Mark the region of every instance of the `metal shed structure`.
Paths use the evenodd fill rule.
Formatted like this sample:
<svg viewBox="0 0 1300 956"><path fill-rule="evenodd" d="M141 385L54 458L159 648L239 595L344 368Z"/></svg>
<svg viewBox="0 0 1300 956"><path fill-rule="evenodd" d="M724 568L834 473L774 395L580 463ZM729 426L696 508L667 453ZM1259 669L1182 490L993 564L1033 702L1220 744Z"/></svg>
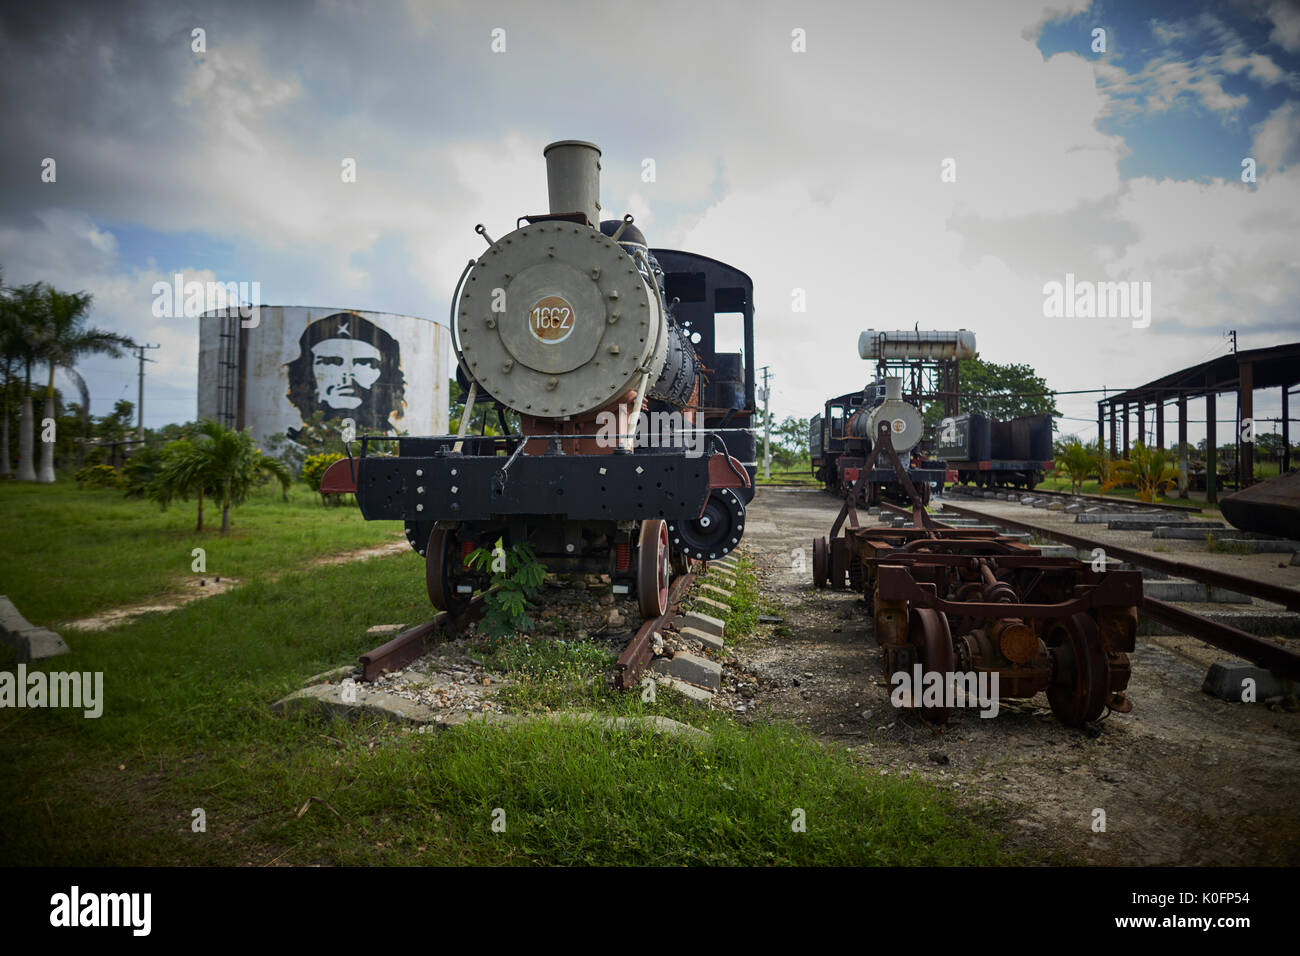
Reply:
<svg viewBox="0 0 1300 956"><path fill-rule="evenodd" d="M1254 480L1254 452L1252 442L1240 442L1241 422L1254 418L1254 392L1260 389L1281 388L1281 420L1284 449L1282 471L1290 470L1290 430L1289 397L1291 389L1300 381L1300 342L1263 348L1239 351L1179 370L1136 388L1126 390L1098 401L1098 434L1105 435L1104 423L1110 419L1109 447L1113 458L1119 453L1121 436L1123 456L1127 457L1130 444L1130 420L1136 410L1138 434L1145 436L1147 407L1151 406L1155 416L1155 445L1165 448L1165 406L1173 402L1176 408L1181 465L1186 470L1187 406L1188 398L1205 400L1207 502L1217 501L1217 450L1214 438L1217 419L1216 399L1220 393L1237 392L1238 404L1235 416L1238 445L1237 482L1242 488ZM1116 421L1122 415L1122 428Z"/></svg>

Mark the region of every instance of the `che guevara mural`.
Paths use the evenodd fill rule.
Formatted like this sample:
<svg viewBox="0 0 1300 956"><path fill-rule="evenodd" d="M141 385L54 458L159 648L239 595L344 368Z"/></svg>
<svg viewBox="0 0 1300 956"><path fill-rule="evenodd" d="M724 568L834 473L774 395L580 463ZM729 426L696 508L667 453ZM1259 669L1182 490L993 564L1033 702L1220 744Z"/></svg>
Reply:
<svg viewBox="0 0 1300 956"><path fill-rule="evenodd" d="M244 322L215 311L202 316L200 333L198 417L249 428L260 443L279 435L300 441L304 423L319 412L321 419L341 427L351 418L356 435L444 435L448 428L448 361L450 337L444 324L407 315L353 309L261 305L256 318Z"/></svg>
<svg viewBox="0 0 1300 956"><path fill-rule="evenodd" d="M286 366L288 382L287 396L304 422L319 410L326 421L353 420L357 434L386 433L396 430L405 411L405 382L401 364L401 352L398 342L378 325L353 312L338 312L312 322L301 333L298 356ZM297 439L300 428L288 428L288 438Z"/></svg>

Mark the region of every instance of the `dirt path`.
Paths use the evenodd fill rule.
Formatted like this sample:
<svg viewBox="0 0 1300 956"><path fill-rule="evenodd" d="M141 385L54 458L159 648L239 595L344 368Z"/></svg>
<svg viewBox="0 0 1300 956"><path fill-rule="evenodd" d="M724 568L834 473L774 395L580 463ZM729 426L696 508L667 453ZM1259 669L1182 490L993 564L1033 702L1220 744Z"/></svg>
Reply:
<svg viewBox="0 0 1300 956"><path fill-rule="evenodd" d="M1109 716L1096 737L1055 722L1044 694L1027 701L1003 700L997 717L982 720L976 711L959 711L941 732L891 707L865 602L849 592L815 591L811 585L811 539L828 532L839 505L816 490L762 488L748 514L744 546L759 565L765 591L781 603L790 635L756 641L735 652L748 669L773 683L750 713L786 718L858 752L886 773L918 775L978 798L997 798L1016 810L1009 842L1037 856L1099 864L1201 865L1300 864L1300 715L1216 700L1199 690L1209 663L1227 656L1184 637L1141 638L1132 659L1131 714ZM1105 810L1105 832L1093 832L1094 810ZM804 548L804 570L794 570L794 550Z"/></svg>
<svg viewBox="0 0 1300 956"><path fill-rule="evenodd" d="M153 601L111 609L86 618L58 623L56 629L76 629L94 631L102 631L128 623L145 614L170 612L194 601L224 593L239 585L241 581L233 578L210 575L195 575L178 582L180 590ZM310 567L344 564L397 553L409 549L409 544L404 539L355 551L316 557L306 564Z"/></svg>

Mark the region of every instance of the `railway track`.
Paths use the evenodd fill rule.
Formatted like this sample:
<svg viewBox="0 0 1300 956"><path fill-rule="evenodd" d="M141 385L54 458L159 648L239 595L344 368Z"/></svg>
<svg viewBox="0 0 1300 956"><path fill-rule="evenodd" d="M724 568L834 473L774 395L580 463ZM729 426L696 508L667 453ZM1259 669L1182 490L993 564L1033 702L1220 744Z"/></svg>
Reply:
<svg viewBox="0 0 1300 956"><path fill-rule="evenodd" d="M385 672L398 670L421 656L425 651L425 643L448 631L453 631L482 618L484 610L484 599L496 588L473 597L459 613L454 615L447 611L441 611L428 621L403 631L387 642L360 656L363 681L372 682Z"/></svg>
<svg viewBox="0 0 1300 956"><path fill-rule="evenodd" d="M1083 550L1102 549L1106 554L1134 566L1216 587L1225 588L1281 606L1290 611L1300 611L1300 591L1091 539L1018 520L945 503L944 509L963 517L974 518L989 524L1037 535ZM1300 680L1300 652L1156 599L1144 596L1139 612L1204 642L1255 663L1291 680ZM910 510L887 504L881 507L907 519L913 517ZM947 527L939 521L935 527Z"/></svg>
<svg viewBox="0 0 1300 956"><path fill-rule="evenodd" d="M1084 502L1097 505L1103 505L1116 512L1130 511L1137 512L1160 511L1175 512L1199 513L1203 510L1200 506L1165 503L1159 504L1135 500L1088 494L1063 492L1050 490L1020 491L1006 486L987 490L990 494L1007 495L1014 495L1016 500L1027 495L1039 498L1061 499L1072 502ZM984 497L985 489L979 489L966 485L953 485L945 490L945 499L957 496Z"/></svg>
<svg viewBox="0 0 1300 956"><path fill-rule="evenodd" d="M360 656L363 681L372 682L386 672L398 670L425 654L428 643L480 619L484 612L484 600L492 591L477 594L456 616L443 610L428 621L404 631L385 643ZM616 661L614 672L615 685L622 689L630 689L636 686L653 657L653 639L656 632L661 632L679 612L680 601L689 590L696 577L694 573L688 572L674 578L669 588L667 608L661 616L644 620Z"/></svg>
<svg viewBox="0 0 1300 956"><path fill-rule="evenodd" d="M660 617L645 620L620 655L616 663L614 677L615 685L621 689L630 689L636 686L653 657L653 638L655 633L662 630L678 613L678 605L695 579L695 573L687 572L673 580L669 590L669 597L665 612Z"/></svg>

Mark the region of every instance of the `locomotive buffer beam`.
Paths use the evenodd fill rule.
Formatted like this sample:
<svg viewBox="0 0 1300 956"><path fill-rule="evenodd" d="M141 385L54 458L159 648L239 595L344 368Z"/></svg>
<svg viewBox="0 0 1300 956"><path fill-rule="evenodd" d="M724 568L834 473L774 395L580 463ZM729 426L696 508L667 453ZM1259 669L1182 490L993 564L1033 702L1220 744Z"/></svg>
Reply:
<svg viewBox="0 0 1300 956"><path fill-rule="evenodd" d="M519 455L509 466L509 483L499 480L505 460L498 456L372 457L335 463L345 471L355 464L355 491L363 516L369 520L441 521L481 521L509 515L565 515L572 520L635 520L661 517L680 521L700 517L714 488L741 487L744 470L719 455L701 456L674 449L647 454L551 455Z"/></svg>

